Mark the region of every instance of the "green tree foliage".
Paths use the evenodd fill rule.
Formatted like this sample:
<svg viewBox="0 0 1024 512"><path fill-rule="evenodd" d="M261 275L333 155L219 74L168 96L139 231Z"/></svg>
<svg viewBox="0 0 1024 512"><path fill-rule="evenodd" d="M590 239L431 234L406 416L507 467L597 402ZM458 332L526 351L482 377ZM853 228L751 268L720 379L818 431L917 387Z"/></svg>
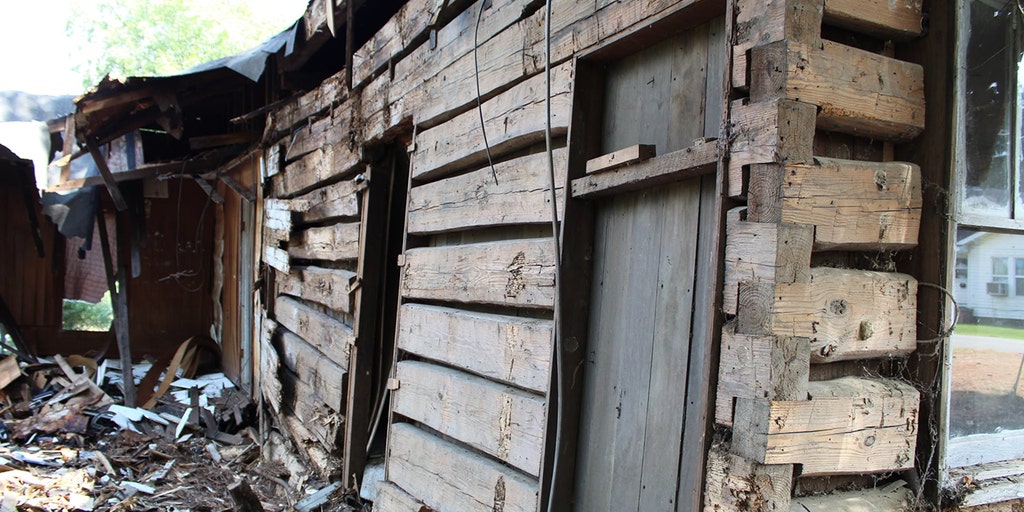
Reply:
<svg viewBox="0 0 1024 512"><path fill-rule="evenodd" d="M101 332L109 330L113 319L111 296L108 290L98 303L94 304L84 301L64 299L63 304L63 311L62 326L65 331L86 331Z"/></svg>
<svg viewBox="0 0 1024 512"><path fill-rule="evenodd" d="M89 89L108 74L115 77L167 75L177 73L204 62L235 54L255 46L292 24L301 14L301 10L264 9L257 13L250 7L250 0L79 0L73 4L66 32L73 45L77 71L83 76L84 86ZM299 0L281 1L281 5L295 5Z"/></svg>

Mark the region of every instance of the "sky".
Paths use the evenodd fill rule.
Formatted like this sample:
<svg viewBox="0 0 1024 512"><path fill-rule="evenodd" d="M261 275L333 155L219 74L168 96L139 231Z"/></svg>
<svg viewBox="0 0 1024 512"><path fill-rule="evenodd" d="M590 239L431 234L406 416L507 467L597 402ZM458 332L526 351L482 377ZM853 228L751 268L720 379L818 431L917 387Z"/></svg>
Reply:
<svg viewBox="0 0 1024 512"><path fill-rule="evenodd" d="M14 90L45 95L79 95L82 91L82 78L72 70L72 49L66 40L65 28L69 11L75 2L90 3L94 0L5 0L0 18L0 91ZM283 20L281 29L285 28L301 16L309 0L238 0L247 2L255 13L259 11Z"/></svg>

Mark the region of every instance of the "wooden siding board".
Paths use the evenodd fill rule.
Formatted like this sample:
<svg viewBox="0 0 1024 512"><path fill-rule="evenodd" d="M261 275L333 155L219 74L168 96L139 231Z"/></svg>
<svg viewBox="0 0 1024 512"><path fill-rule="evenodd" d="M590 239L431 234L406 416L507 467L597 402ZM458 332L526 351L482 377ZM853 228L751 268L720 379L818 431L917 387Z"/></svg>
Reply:
<svg viewBox="0 0 1024 512"><path fill-rule="evenodd" d="M283 295L279 295L276 300L275 309L276 321L297 335L337 364L347 363L350 346L354 343L354 335L351 328L340 321L314 309L291 297Z"/></svg>
<svg viewBox="0 0 1024 512"><path fill-rule="evenodd" d="M492 512L497 509L506 512L532 512L537 510L537 498L538 482L499 463L406 423L392 424L387 465L389 480L419 499L428 506L437 510L455 510L467 512Z"/></svg>
<svg viewBox="0 0 1024 512"><path fill-rule="evenodd" d="M293 296L321 304L336 311L347 313L352 313L352 289L357 280L356 273L340 269L332 269L309 266L310 267L293 267L289 273L279 273L276 281L279 293Z"/></svg>
<svg viewBox="0 0 1024 512"><path fill-rule="evenodd" d="M445 307L408 303L401 307L398 341L399 348L419 356L435 360L502 382L537 392L544 392L550 383L552 321L464 311Z"/></svg>
<svg viewBox="0 0 1024 512"><path fill-rule="evenodd" d="M411 298L551 309L553 303L554 269L553 249L551 239L528 239L454 246L412 249L406 252L403 272L402 295Z"/></svg>
<svg viewBox="0 0 1024 512"><path fill-rule="evenodd" d="M359 256L360 234L360 222L342 223L321 227L313 227L293 233L288 245L288 255L294 259L336 261L356 260Z"/></svg>
<svg viewBox="0 0 1024 512"><path fill-rule="evenodd" d="M427 363L412 361L398 362L396 374L400 388L394 392L393 411L423 424L441 433L482 451L534 476L539 474L543 444L544 418L544 398L458 371Z"/></svg>

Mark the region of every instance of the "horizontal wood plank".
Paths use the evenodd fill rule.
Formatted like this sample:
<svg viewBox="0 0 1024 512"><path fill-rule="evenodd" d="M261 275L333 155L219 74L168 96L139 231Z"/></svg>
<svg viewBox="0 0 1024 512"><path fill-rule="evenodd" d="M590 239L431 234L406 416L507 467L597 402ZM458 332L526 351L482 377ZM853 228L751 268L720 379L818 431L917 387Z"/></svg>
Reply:
<svg viewBox="0 0 1024 512"><path fill-rule="evenodd" d="M413 249L406 252L402 293L406 298L489 304L551 309L554 297L554 259L552 241L546 238Z"/></svg>
<svg viewBox="0 0 1024 512"><path fill-rule="evenodd" d="M377 486L377 492L376 499L373 503L373 510L379 512L421 512L424 508L423 503L407 493L402 489L391 482L385 481L380 481Z"/></svg>
<svg viewBox="0 0 1024 512"><path fill-rule="evenodd" d="M344 400L343 388L348 366L347 353L343 361L335 362L324 356L314 347L298 336L288 331L282 331L279 338L281 363L311 389L313 398L322 402L338 413L345 413L342 407Z"/></svg>
<svg viewBox="0 0 1024 512"><path fill-rule="evenodd" d="M896 471L914 467L919 399L919 393L914 387L902 381L846 377L830 381L816 381L808 384L809 401L773 401L765 399L737 398L734 427L743 436L733 436L732 452L763 464L781 464L798 463L802 465L802 475L843 474Z"/></svg>
<svg viewBox="0 0 1024 512"><path fill-rule="evenodd" d="M313 190L325 184L355 172L362 168L359 154L343 143L321 145L313 149L298 160L287 165L282 173L275 176L271 182L273 197L280 198L290 198Z"/></svg>
<svg viewBox="0 0 1024 512"><path fill-rule="evenodd" d="M470 173L415 187L410 191L408 219L409 225L408 232L412 234L427 234L490 226L502 226L518 224L549 224L551 215L547 153L539 153L495 164L493 175L489 166ZM559 215L563 210L564 194L563 190L567 168L567 149L556 149L553 154Z"/></svg>
<svg viewBox="0 0 1024 512"><path fill-rule="evenodd" d="M340 269L330 269L308 266L293 267L290 273L279 273L276 281L279 293L290 295L324 305L334 310L351 314L353 287L357 280L357 275L353 272Z"/></svg>
<svg viewBox="0 0 1024 512"><path fill-rule="evenodd" d="M312 223L359 216L360 195L359 193L360 187L355 180L344 180L312 191L287 201L288 206L296 215L297 219L302 223Z"/></svg>
<svg viewBox="0 0 1024 512"><path fill-rule="evenodd" d="M260 366L259 381L263 397L270 404L273 412L281 412L282 389L278 374L280 366L280 359L272 344L272 338L278 325L274 320L263 318L260 333Z"/></svg>
<svg viewBox="0 0 1024 512"><path fill-rule="evenodd" d="M359 247L360 223L341 223L323 227L315 227L295 232L289 242L288 253L291 258L296 259L335 261L356 260L359 256Z"/></svg>
<svg viewBox="0 0 1024 512"><path fill-rule="evenodd" d="M793 510L798 510L804 512L858 512L881 511L905 511L914 510L917 503L914 494L904 481L899 480L878 488L837 492L824 495L796 497L792 501Z"/></svg>
<svg viewBox="0 0 1024 512"><path fill-rule="evenodd" d="M322 82L314 89L295 98L274 111L270 116L268 126L273 126L276 133L285 133L300 124L308 123L310 119L329 111L335 105L347 99L348 93L343 73L330 76Z"/></svg>
<svg viewBox="0 0 1024 512"><path fill-rule="evenodd" d="M314 309L289 296L279 295L276 300L275 307L276 320L283 326L297 335L321 352L326 357L340 365L347 363L351 345L356 341L352 329L340 321Z"/></svg>
<svg viewBox="0 0 1024 512"><path fill-rule="evenodd" d="M545 121L544 76L538 75L483 103L482 107L485 126L492 156L544 141ZM482 136L478 111L468 111L441 125L419 133L416 142L416 150L412 156L412 171L414 180L426 180L439 177L452 170L474 166L487 161L486 150ZM558 137L566 134L571 110L571 91L573 67L571 62L560 65L552 70L551 125L553 136Z"/></svg>
<svg viewBox="0 0 1024 512"><path fill-rule="evenodd" d="M820 129L900 142L908 140L922 132L925 125L924 72L920 65L898 60L830 41L825 40L819 45L809 45L785 41L754 47L751 51L751 101L757 102L783 98L819 106L817 125Z"/></svg>
<svg viewBox="0 0 1024 512"><path fill-rule="evenodd" d="M582 198L590 198L663 185L696 177L714 172L719 158L718 144L714 141L702 141L689 148L654 157L639 163L593 174L572 180L573 197Z"/></svg>
<svg viewBox="0 0 1024 512"><path fill-rule="evenodd" d="M718 512L748 512L753 510L786 512L790 510L790 497L793 478L793 465L765 465L750 461L729 452L728 447L723 445L715 445L708 451L705 477L704 510Z"/></svg>
<svg viewBox="0 0 1024 512"><path fill-rule="evenodd" d="M537 510L538 481L456 444L421 430L407 423L398 423L391 426L387 469L390 480L434 510L457 510L461 512L492 512L499 509L505 512L533 512Z"/></svg>
<svg viewBox="0 0 1024 512"><path fill-rule="evenodd" d="M393 411L423 424L449 437L469 445L537 477L541 468L545 426L545 406L543 397L525 392L456 370L418 361L403 361L398 363L396 374L400 388L393 393Z"/></svg>
<svg viewBox="0 0 1024 512"><path fill-rule="evenodd" d="M906 40L921 36L924 28L923 0L824 0L824 21L829 24L883 39Z"/></svg>
<svg viewBox="0 0 1024 512"><path fill-rule="evenodd" d="M343 417L336 410L329 406L318 396L317 391L310 383L306 382L289 370L281 370L279 374L282 385L282 408L285 415L291 415L298 419L317 442L327 451L333 451L343 431L344 422Z"/></svg>
<svg viewBox="0 0 1024 512"><path fill-rule="evenodd" d="M550 382L552 321L464 311L445 307L407 303L401 306L398 340L398 348L422 357L432 359L502 382L538 392L546 391Z"/></svg>

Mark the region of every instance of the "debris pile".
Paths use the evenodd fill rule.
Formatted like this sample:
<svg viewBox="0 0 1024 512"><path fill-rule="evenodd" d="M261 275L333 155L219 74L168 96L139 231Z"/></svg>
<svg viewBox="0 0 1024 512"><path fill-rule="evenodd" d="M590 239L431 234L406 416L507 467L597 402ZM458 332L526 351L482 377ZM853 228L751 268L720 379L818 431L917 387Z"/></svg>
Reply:
<svg viewBox="0 0 1024 512"><path fill-rule="evenodd" d="M0 362L0 510L161 511L361 510L357 499L350 507L340 484L324 485L312 480L307 483L316 486L302 494L288 484L290 473L283 464L262 462L257 410L246 391L237 389L223 373L199 371L197 350L191 359L137 364L124 373L115 359L96 360L79 356L58 357L22 366L13 355ZM139 408L124 404L120 385L126 377L140 382Z"/></svg>

